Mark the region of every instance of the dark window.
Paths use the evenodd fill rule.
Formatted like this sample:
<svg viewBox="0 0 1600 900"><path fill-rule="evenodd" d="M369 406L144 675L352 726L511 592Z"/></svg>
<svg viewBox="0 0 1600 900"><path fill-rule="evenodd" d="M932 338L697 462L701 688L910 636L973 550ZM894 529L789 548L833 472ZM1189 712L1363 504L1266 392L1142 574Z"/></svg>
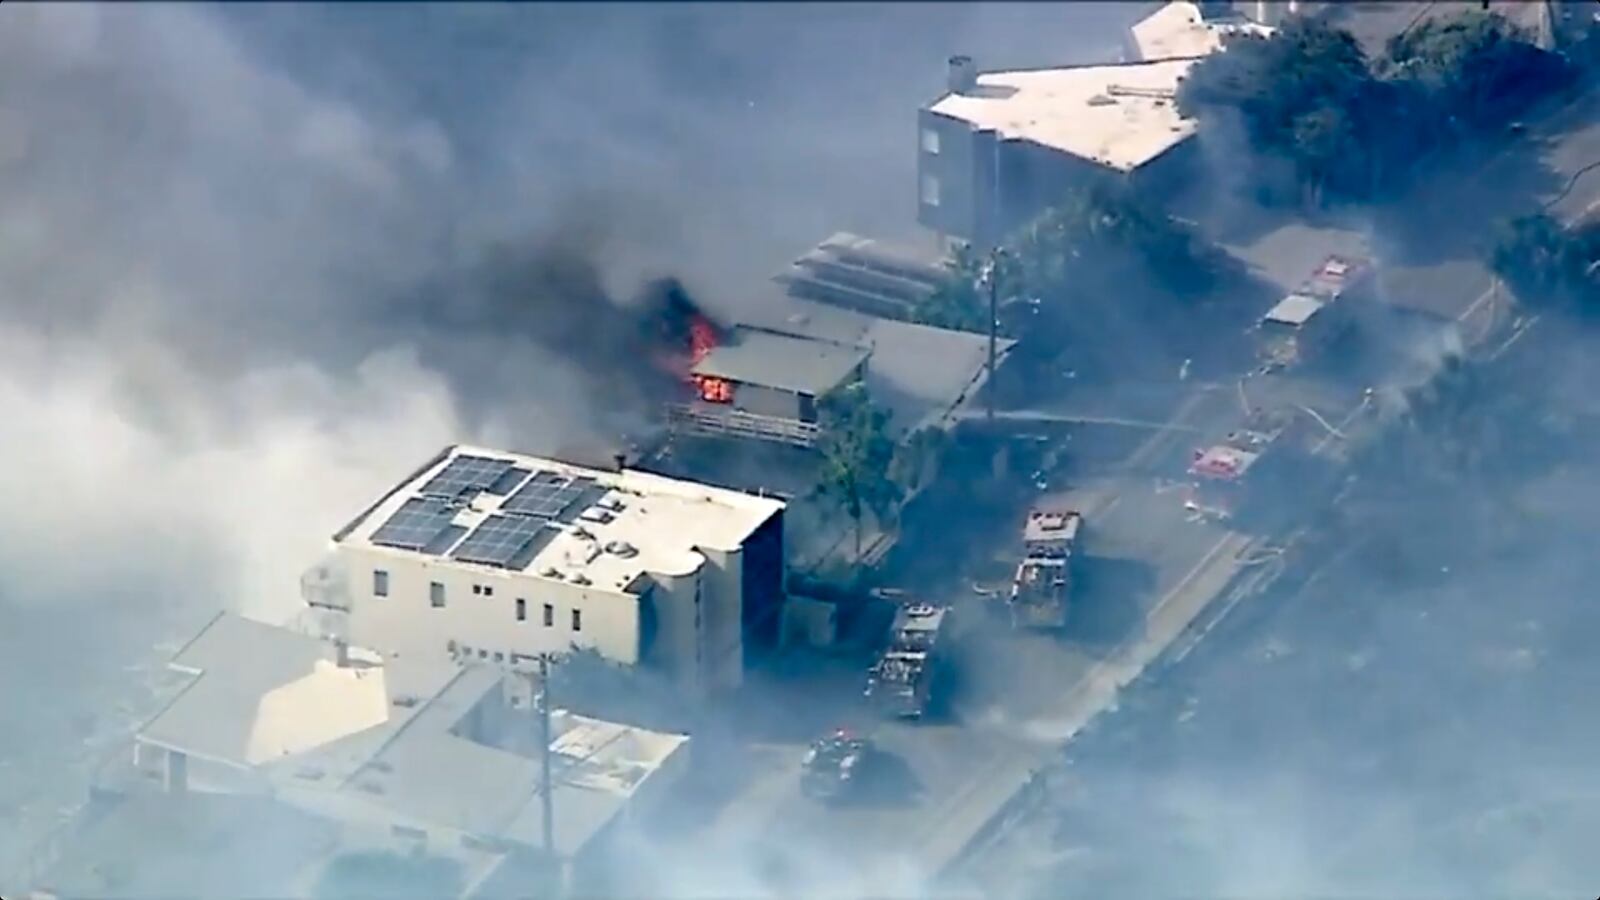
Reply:
<svg viewBox="0 0 1600 900"><path fill-rule="evenodd" d="M582 625L581 614L581 610L577 609L572 609L571 618L572 629L574 632L581 631Z"/></svg>
<svg viewBox="0 0 1600 900"><path fill-rule="evenodd" d="M526 600L522 598L518 598L515 602L516 621L521 622L526 621Z"/></svg>
<svg viewBox="0 0 1600 900"><path fill-rule="evenodd" d="M389 573L384 570L374 570L373 575L373 592L376 597L385 597L389 596Z"/></svg>
<svg viewBox="0 0 1600 900"><path fill-rule="evenodd" d="M430 603L433 608L442 608L446 606L445 587L442 583L436 582L430 582Z"/></svg>
<svg viewBox="0 0 1600 900"><path fill-rule="evenodd" d="M480 595L482 592L482 587L478 585L474 584L472 587L472 593L475 595Z"/></svg>
<svg viewBox="0 0 1600 900"><path fill-rule="evenodd" d="M483 596L493 596L493 586L483 586L482 591Z"/></svg>
<svg viewBox="0 0 1600 900"><path fill-rule="evenodd" d="M554 620L554 608L552 604L547 603L543 605L543 626L552 628Z"/></svg>

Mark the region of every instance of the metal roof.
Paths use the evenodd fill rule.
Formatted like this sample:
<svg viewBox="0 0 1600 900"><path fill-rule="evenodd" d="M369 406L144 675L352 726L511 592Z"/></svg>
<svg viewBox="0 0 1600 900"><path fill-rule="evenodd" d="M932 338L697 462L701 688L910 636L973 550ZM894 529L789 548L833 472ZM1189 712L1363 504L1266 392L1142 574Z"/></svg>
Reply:
<svg viewBox="0 0 1600 900"><path fill-rule="evenodd" d="M868 348L872 352L865 379L873 399L891 410L890 429L896 433L915 429L957 409L974 394L974 387L984 379L988 336L897 320L880 318L812 301L778 294L772 302L754 305L744 313L743 322L753 327ZM1017 342L1001 337L996 345L1002 359Z"/></svg>
<svg viewBox="0 0 1600 900"><path fill-rule="evenodd" d="M1303 325L1326 305L1323 301L1309 295L1296 293L1285 297L1264 316L1264 321L1288 325L1296 327Z"/></svg>
<svg viewBox="0 0 1600 900"><path fill-rule="evenodd" d="M693 374L726 379L741 383L768 387L820 397L849 381L868 358L869 354L865 348L788 334L782 334L742 325L734 330L729 340L711 350L692 370Z"/></svg>

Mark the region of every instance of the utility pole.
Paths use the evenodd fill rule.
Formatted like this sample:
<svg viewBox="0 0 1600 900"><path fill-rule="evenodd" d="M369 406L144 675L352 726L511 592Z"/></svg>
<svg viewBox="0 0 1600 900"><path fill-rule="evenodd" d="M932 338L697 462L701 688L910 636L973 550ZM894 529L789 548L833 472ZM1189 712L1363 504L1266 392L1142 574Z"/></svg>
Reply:
<svg viewBox="0 0 1600 900"><path fill-rule="evenodd" d="M986 394L986 424L993 427L995 416L995 406L997 350L998 304L998 286L1002 253L999 248L992 252L988 270L988 294L989 304L987 377Z"/></svg>
<svg viewBox="0 0 1600 900"><path fill-rule="evenodd" d="M553 831L554 814L553 803L553 786L551 772L551 746L552 739L550 713L550 655L542 652L538 657L540 680L540 687L536 700L540 729L541 809L545 851L550 862L558 868L562 865L557 857Z"/></svg>

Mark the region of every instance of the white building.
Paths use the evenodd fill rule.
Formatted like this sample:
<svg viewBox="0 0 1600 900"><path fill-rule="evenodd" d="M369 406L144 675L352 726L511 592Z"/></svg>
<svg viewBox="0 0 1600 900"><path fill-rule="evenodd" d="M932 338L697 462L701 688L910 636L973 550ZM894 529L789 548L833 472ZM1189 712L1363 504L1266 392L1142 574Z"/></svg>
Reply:
<svg viewBox="0 0 1600 900"><path fill-rule="evenodd" d="M689 737L611 723L555 709L550 716L551 833L545 833L539 722L528 704L527 680L484 665L458 665L414 659L364 660L306 635L227 614L218 616L172 660L172 666L193 680L136 734L132 763L101 777L100 792L124 798L190 794L261 798L335 826L323 855L378 850L449 857L463 865L471 889L506 867L543 859L547 847L564 866L603 866L608 836L668 805L672 787L689 766Z"/></svg>
<svg viewBox="0 0 1600 900"><path fill-rule="evenodd" d="M1275 29L1262 23L1276 18L1264 3L1232 4L1201 3L1176 0L1163 5L1130 28L1132 56L1141 61L1201 58L1221 50L1228 38L1241 35L1270 36ZM1254 15L1257 20L1246 18L1246 14Z"/></svg>
<svg viewBox="0 0 1600 900"><path fill-rule="evenodd" d="M482 448L450 447L423 466L334 536L331 557L306 575L306 602L320 612L324 633L385 654L483 663L528 672L540 655L587 648L618 664L649 667L665 673L689 693L702 694L738 686L747 656L776 644L784 591L783 502L634 470L605 471Z"/></svg>
<svg viewBox="0 0 1600 900"><path fill-rule="evenodd" d="M1196 123L1178 113L1174 100L1180 80L1197 61L1190 59L980 73L968 57L952 58L946 93L919 113L919 222L949 239L987 247L1076 188L1097 179L1120 179L1156 187L1180 182L1189 176L1180 150L1196 132Z"/></svg>

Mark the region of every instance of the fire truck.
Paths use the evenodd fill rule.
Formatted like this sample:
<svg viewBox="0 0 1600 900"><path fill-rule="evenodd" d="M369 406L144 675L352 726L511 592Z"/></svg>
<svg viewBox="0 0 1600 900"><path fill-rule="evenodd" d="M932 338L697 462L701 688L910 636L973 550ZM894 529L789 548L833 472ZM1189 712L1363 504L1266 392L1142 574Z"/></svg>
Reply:
<svg viewBox="0 0 1600 900"><path fill-rule="evenodd" d="M1347 303L1337 302L1347 295L1366 286L1372 268L1365 259L1330 255L1304 281L1264 315L1254 328L1258 337L1258 352L1266 370L1284 369L1298 365L1316 356L1340 338L1353 325Z"/></svg>
<svg viewBox="0 0 1600 900"><path fill-rule="evenodd" d="M1185 508L1199 514L1222 519L1234 518L1248 498L1248 488L1256 479L1250 474L1257 471L1284 431L1284 423L1265 416L1258 415L1214 445L1196 450L1188 471L1191 480L1185 500Z"/></svg>
<svg viewBox="0 0 1600 900"><path fill-rule="evenodd" d="M893 621L889 643L870 671L865 694L870 703L887 715L904 718L920 718L927 712L931 698L941 634L948 616L948 608L919 603L898 608Z"/></svg>
<svg viewBox="0 0 1600 900"><path fill-rule="evenodd" d="M1023 558L1018 566L1007 605L1013 627L1032 629L1059 629L1065 626L1072 583L1073 552L1082 522L1081 513L1068 509L1036 508L1030 511L1025 525Z"/></svg>

